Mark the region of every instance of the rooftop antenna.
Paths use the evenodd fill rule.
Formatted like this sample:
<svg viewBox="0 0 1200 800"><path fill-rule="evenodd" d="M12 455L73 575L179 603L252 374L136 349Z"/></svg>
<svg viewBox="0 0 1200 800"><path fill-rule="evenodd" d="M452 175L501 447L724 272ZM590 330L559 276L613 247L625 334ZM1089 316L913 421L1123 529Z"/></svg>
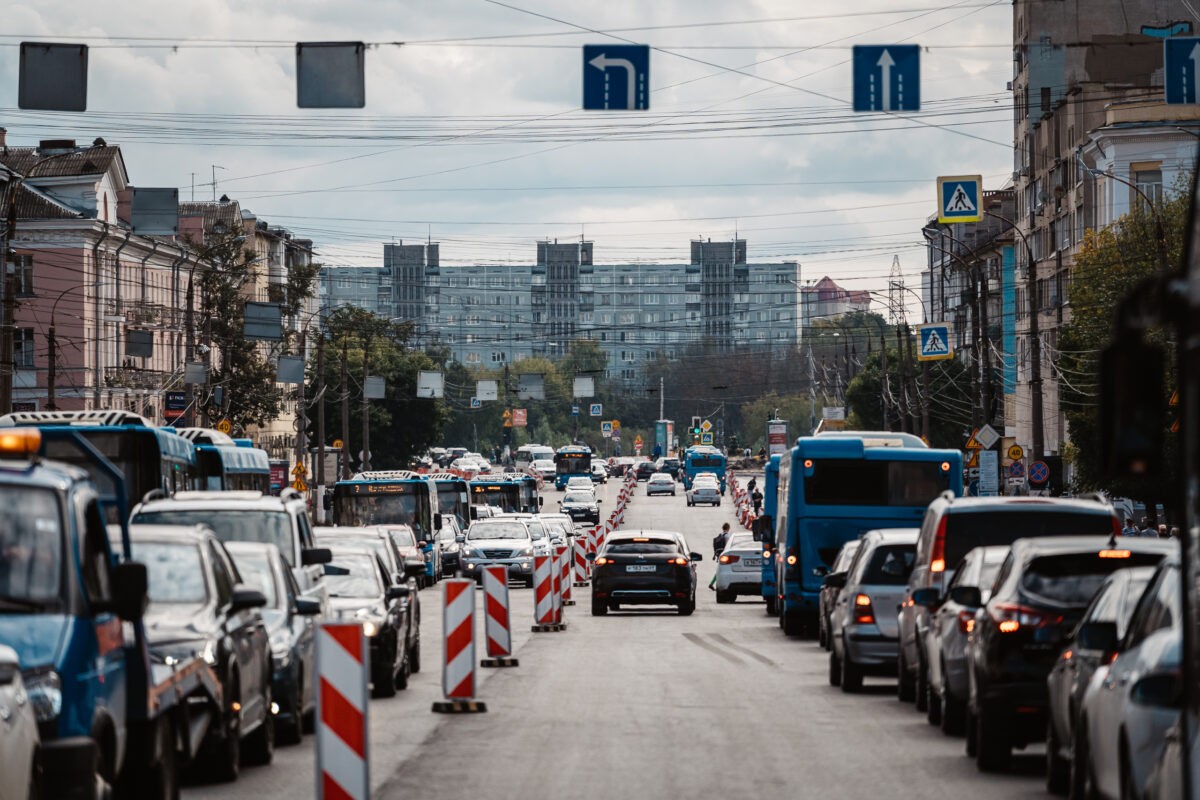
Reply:
<svg viewBox="0 0 1200 800"><path fill-rule="evenodd" d="M195 177L197 173L191 171L191 201L195 202Z"/></svg>
<svg viewBox="0 0 1200 800"><path fill-rule="evenodd" d="M217 182L215 173L217 169L226 170L223 166L212 164L212 180L213 202L216 202L217 198Z"/></svg>

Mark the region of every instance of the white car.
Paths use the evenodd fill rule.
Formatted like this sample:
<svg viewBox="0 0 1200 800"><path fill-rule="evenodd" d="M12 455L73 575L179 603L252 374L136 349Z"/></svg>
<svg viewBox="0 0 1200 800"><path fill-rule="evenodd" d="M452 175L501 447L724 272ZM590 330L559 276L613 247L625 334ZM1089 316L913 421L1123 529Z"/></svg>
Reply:
<svg viewBox="0 0 1200 800"><path fill-rule="evenodd" d="M36 787L36 759L39 737L35 713L24 687L16 651L5 645L0 645L0 797L4 800L26 800L33 797L33 791Z"/></svg>
<svg viewBox="0 0 1200 800"><path fill-rule="evenodd" d="M717 603L733 603L739 594L761 597L762 561L762 544L754 540L749 532L732 534L718 559L715 586Z"/></svg>
<svg viewBox="0 0 1200 800"><path fill-rule="evenodd" d="M710 504L714 506L721 506L721 495L719 487L716 483L704 482L693 483L692 488L687 491L687 506L694 506L700 504Z"/></svg>
<svg viewBox="0 0 1200 800"><path fill-rule="evenodd" d="M609 475L607 470L602 462L597 461L592 463L591 471L592 473L592 479L594 483L607 483Z"/></svg>
<svg viewBox="0 0 1200 800"><path fill-rule="evenodd" d="M593 492L595 491L595 487L591 478L582 476L575 476L568 479L565 489L567 491L579 490Z"/></svg>
<svg viewBox="0 0 1200 800"><path fill-rule="evenodd" d="M539 459L532 462L530 466L530 471L541 477L543 481L550 482L554 481L557 471L553 459Z"/></svg>
<svg viewBox="0 0 1200 800"><path fill-rule="evenodd" d="M673 496L676 494L676 481L667 473L655 473L647 480L645 492L648 497L657 494L669 494Z"/></svg>

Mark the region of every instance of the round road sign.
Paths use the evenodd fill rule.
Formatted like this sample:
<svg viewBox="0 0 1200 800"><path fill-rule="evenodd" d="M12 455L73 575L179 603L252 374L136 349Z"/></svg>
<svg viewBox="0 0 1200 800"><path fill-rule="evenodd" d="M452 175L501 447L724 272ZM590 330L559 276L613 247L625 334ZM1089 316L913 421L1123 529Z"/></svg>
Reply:
<svg viewBox="0 0 1200 800"><path fill-rule="evenodd" d="M343 440L339 439L335 439L332 443L331 448L336 450L340 450L344 448L344 444Z"/></svg>
<svg viewBox="0 0 1200 800"><path fill-rule="evenodd" d="M1023 458L1024 452L1020 445L1014 444L1007 450L1008 458L1014 461L1019 461Z"/></svg>
<svg viewBox="0 0 1200 800"><path fill-rule="evenodd" d="M1047 464L1042 461L1034 461L1029 468L1029 480L1031 484L1040 485L1045 484L1049 478L1049 469Z"/></svg>
<svg viewBox="0 0 1200 800"><path fill-rule="evenodd" d="M1025 472L1023 463L1019 461L1015 461L1008 467L1009 476L1013 478L1020 478L1024 476Z"/></svg>
<svg viewBox="0 0 1200 800"><path fill-rule="evenodd" d="M228 435L232 429L231 421L227 419L220 419L216 425L216 429L220 432Z"/></svg>

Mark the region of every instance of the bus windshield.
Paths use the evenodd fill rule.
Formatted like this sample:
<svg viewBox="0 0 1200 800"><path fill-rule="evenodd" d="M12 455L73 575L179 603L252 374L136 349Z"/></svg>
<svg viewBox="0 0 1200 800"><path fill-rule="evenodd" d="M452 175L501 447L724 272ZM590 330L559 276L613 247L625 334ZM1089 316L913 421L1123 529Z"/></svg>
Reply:
<svg viewBox="0 0 1200 800"><path fill-rule="evenodd" d="M719 455L705 454L707 455L694 455L688 458L689 465L693 467L721 467L725 465L725 459Z"/></svg>
<svg viewBox="0 0 1200 800"><path fill-rule="evenodd" d="M559 474L589 474L591 467L591 458L590 454L558 454L555 458L556 467Z"/></svg>
<svg viewBox="0 0 1200 800"><path fill-rule="evenodd" d="M515 484L507 483L472 484L472 492L477 500L481 499L486 504L510 513L521 511L519 487Z"/></svg>
<svg viewBox="0 0 1200 800"><path fill-rule="evenodd" d="M387 524L408 524L416 531L424 531L426 527L419 518L419 505L417 495L412 492L394 492L386 494L363 494L347 495L335 493L335 517L338 525L351 527Z"/></svg>
<svg viewBox="0 0 1200 800"><path fill-rule="evenodd" d="M804 477L804 498L807 505L840 506L875 506L906 507L925 506L950 487L950 477L938 462L922 461L884 461L856 459L815 459L810 474Z"/></svg>

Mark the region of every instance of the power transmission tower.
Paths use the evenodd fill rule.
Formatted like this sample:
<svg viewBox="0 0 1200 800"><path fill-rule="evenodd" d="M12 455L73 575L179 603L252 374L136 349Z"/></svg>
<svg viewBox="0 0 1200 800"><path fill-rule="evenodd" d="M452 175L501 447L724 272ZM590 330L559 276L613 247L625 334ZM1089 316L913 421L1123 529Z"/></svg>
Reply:
<svg viewBox="0 0 1200 800"><path fill-rule="evenodd" d="M888 307L890 322L893 326L904 325L906 321L904 294L905 289L903 275L898 254L894 256L888 284Z"/></svg>

